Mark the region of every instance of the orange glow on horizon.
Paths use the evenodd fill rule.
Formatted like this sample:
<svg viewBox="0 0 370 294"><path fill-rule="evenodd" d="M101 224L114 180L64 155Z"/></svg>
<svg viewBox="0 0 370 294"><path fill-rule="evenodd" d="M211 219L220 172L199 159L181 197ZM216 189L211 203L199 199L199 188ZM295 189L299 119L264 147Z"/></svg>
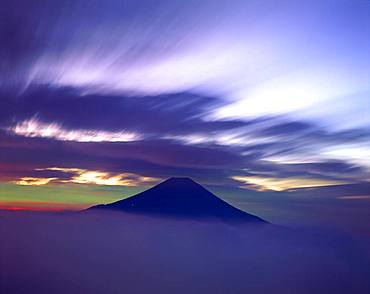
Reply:
<svg viewBox="0 0 370 294"><path fill-rule="evenodd" d="M53 203L37 201L33 202L27 202L15 201L17 202L12 202L0 203L0 210L13 211L66 211L79 210L87 207L85 206L87 205L74 205L66 203Z"/></svg>

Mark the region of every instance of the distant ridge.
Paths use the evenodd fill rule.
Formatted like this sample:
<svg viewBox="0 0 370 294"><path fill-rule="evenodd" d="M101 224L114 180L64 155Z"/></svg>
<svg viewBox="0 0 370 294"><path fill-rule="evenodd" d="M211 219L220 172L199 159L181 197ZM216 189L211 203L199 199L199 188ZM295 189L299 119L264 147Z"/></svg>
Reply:
<svg viewBox="0 0 370 294"><path fill-rule="evenodd" d="M247 213L234 207L216 196L207 190L199 184L188 178L173 177L168 179L161 183L143 192L122 200L108 204L95 205L87 210L111 210L155 216L183 218L204 219L212 219L216 218L224 221L258 223L268 223L256 216Z"/></svg>

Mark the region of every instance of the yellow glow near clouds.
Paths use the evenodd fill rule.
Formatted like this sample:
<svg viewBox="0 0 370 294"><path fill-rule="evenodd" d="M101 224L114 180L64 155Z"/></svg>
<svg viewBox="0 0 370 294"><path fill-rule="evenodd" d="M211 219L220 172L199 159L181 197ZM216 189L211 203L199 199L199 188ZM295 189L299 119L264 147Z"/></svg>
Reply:
<svg viewBox="0 0 370 294"><path fill-rule="evenodd" d="M338 185L347 183L343 181L327 180L319 179L297 178L272 178L256 176L235 176L231 178L233 179L242 182L242 183L250 185L250 187L255 189L259 191L271 190L276 191L283 191L291 189L316 187Z"/></svg>
<svg viewBox="0 0 370 294"><path fill-rule="evenodd" d="M158 178L142 176L135 174L126 172L124 173L114 174L106 172L81 169L77 168L66 168L52 167L48 168L36 169L37 170L44 170L68 172L73 173L70 179L60 179L55 177L51 178L42 178L24 177L16 181L15 180L15 184L22 185L45 185L54 180L60 183L90 184L100 185L121 186L138 186L153 183L160 180Z"/></svg>
<svg viewBox="0 0 370 294"><path fill-rule="evenodd" d="M14 182L15 184L20 185L35 185L35 186L48 184L51 181L56 179L58 178L41 178L27 177L23 177L18 180Z"/></svg>

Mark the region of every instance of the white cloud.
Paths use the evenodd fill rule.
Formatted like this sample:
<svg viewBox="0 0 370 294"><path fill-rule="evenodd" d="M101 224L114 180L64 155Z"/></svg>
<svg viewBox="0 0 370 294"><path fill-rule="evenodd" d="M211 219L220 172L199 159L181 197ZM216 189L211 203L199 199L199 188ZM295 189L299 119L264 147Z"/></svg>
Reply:
<svg viewBox="0 0 370 294"><path fill-rule="evenodd" d="M111 132L95 130L69 130L65 129L60 125L56 123L43 123L34 118L17 123L15 127L9 129L11 131L18 135L29 137L33 137L52 138L58 140L66 141L89 142L119 142L136 141L141 139L141 136L139 134L132 132L127 132L123 131L119 132Z"/></svg>

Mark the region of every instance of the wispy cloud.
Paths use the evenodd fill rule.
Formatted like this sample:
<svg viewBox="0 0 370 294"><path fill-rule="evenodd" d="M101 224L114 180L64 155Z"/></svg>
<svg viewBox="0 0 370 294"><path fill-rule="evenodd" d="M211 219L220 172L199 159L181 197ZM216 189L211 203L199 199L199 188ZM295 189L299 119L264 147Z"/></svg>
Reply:
<svg viewBox="0 0 370 294"><path fill-rule="evenodd" d="M276 178L257 176L233 176L232 179L241 182L246 185L246 187L255 189L259 191L273 190L274 191L283 191L292 189L320 187L346 184L347 182L344 181L309 178L300 178L296 177L286 178Z"/></svg>
<svg viewBox="0 0 370 294"><path fill-rule="evenodd" d="M348 200L370 200L370 195L357 195L355 196L342 196L338 197L339 199Z"/></svg>
<svg viewBox="0 0 370 294"><path fill-rule="evenodd" d="M11 131L18 135L29 137L33 137L50 138L58 140L66 141L87 142L121 142L136 141L141 139L141 137L138 133L120 131L122 132L114 132L94 130L67 130L62 127L62 125L55 123L45 123L41 122L36 118L33 118L17 123L15 127L9 129Z"/></svg>

